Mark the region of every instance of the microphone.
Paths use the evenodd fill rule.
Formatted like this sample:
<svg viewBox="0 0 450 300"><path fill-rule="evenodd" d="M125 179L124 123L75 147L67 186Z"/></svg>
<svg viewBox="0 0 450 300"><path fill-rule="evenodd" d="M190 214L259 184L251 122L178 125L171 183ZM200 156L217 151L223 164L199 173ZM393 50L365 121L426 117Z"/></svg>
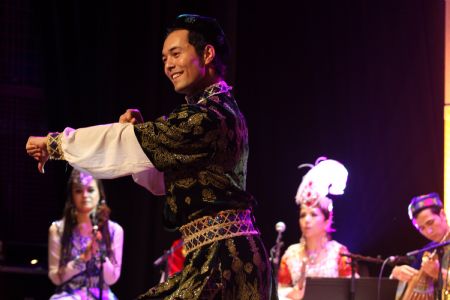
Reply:
<svg viewBox="0 0 450 300"><path fill-rule="evenodd" d="M92 230L95 237L99 228L98 225L98 220L97 216L96 211L94 211L89 214L89 216L92 226Z"/></svg>
<svg viewBox="0 0 450 300"><path fill-rule="evenodd" d="M412 256L402 256L399 255L395 256L390 256L388 259L390 263L395 264L411 264L414 260L415 258Z"/></svg>
<svg viewBox="0 0 450 300"><path fill-rule="evenodd" d="M280 221L281 222L276 223L275 228L275 229L278 233L275 246L274 247L275 257L273 257L272 261L277 268L279 263L280 257L280 250L283 245L282 238L282 233L285 231L286 227L285 223Z"/></svg>
<svg viewBox="0 0 450 300"><path fill-rule="evenodd" d="M276 223L275 228L275 230L279 233L283 233L285 231L286 227L285 223L280 221L281 222Z"/></svg>

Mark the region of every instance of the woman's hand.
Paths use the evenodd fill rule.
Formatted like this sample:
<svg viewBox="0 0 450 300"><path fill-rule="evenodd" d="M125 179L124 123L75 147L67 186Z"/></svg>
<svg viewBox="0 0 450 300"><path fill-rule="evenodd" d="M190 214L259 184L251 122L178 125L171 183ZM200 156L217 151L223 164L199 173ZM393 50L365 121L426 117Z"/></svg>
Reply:
<svg viewBox="0 0 450 300"><path fill-rule="evenodd" d="M139 110L137 109L127 109L125 113L121 115L119 119L119 123L129 123L136 124L143 123L143 118Z"/></svg>
<svg viewBox="0 0 450 300"><path fill-rule="evenodd" d="M96 233L96 237L91 240L88 244L85 251L80 255L80 259L85 262L89 261L92 257L96 255L99 250L99 241L101 241L102 237L102 235L100 231L97 231Z"/></svg>
<svg viewBox="0 0 450 300"><path fill-rule="evenodd" d="M28 155L32 157L36 160L38 161L38 169L40 173L44 173L45 172L44 167L45 164L49 158L49 155L47 149L47 137L35 136L30 136L26 144L26 150Z"/></svg>
<svg viewBox="0 0 450 300"><path fill-rule="evenodd" d="M298 290L300 289L294 288L293 290L286 295L286 298L294 300L299 300L303 299L305 291L304 289Z"/></svg>

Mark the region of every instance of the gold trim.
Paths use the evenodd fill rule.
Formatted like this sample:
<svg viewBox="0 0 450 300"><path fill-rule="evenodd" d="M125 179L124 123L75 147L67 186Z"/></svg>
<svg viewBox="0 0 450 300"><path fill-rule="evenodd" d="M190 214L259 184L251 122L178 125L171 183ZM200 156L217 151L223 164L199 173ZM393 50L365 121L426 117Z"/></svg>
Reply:
<svg viewBox="0 0 450 300"><path fill-rule="evenodd" d="M180 231L184 242L184 247L187 254L205 245L221 240L239 236L259 235L259 231L254 227L251 218L251 212L248 208L247 210L229 210L221 211L213 216L205 216L180 227Z"/></svg>
<svg viewBox="0 0 450 300"><path fill-rule="evenodd" d="M61 144L61 140L62 134L58 132L52 132L47 134L47 149L49 156L50 160L64 160L64 154L62 150Z"/></svg>

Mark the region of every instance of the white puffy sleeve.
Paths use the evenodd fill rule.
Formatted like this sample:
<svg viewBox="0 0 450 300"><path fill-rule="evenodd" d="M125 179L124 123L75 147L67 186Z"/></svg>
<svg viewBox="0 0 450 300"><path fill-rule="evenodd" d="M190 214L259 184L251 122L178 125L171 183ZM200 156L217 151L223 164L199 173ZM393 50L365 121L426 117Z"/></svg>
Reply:
<svg viewBox="0 0 450 300"><path fill-rule="evenodd" d="M57 153L61 159L65 160L75 168L89 173L99 179L108 179L131 175L135 182L143 186L155 195L161 195L165 194L165 190L163 177L163 173L157 170L143 151L138 141L134 132L134 126L130 123L114 123L77 129L67 128L61 133L54 137L49 141L48 148L51 150L49 154Z"/></svg>

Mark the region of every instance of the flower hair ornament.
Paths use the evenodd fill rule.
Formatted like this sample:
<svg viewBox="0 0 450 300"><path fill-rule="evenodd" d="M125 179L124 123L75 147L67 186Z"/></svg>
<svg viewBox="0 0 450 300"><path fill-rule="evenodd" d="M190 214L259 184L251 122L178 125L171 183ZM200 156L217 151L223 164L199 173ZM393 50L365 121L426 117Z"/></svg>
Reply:
<svg viewBox="0 0 450 300"><path fill-rule="evenodd" d="M322 157L320 157L316 160L315 165L309 164L301 164L298 168L308 167L311 168L303 177L295 198L297 205L316 206L320 200L329 194L336 195L342 195L346 186L348 171L340 162ZM331 200L327 211L332 211L332 203Z"/></svg>

